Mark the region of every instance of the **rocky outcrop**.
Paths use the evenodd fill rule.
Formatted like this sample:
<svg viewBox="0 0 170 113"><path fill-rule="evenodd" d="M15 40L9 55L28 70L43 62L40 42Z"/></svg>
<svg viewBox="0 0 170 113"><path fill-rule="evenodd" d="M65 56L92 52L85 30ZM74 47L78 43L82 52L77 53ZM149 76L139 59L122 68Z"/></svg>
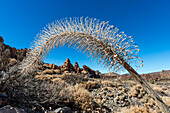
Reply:
<svg viewBox="0 0 170 113"><path fill-rule="evenodd" d="M60 68L56 65L54 64L50 64L47 63L43 64L44 69L45 68L52 69L58 69Z"/></svg>
<svg viewBox="0 0 170 113"><path fill-rule="evenodd" d="M58 66L54 64L52 64L44 63L42 66L42 74L52 74L50 75L56 74L71 73L83 74L87 74L91 76L88 77L99 78L101 74L98 70L96 71L92 70L92 69L85 65L84 64L83 69L80 68L78 62L75 62L74 66L73 66L68 58L67 58L62 66Z"/></svg>
<svg viewBox="0 0 170 113"><path fill-rule="evenodd" d="M76 73L79 73L80 75L82 68L81 70L77 62L75 62L74 68Z"/></svg>
<svg viewBox="0 0 170 113"><path fill-rule="evenodd" d="M0 42L4 42L3 38L0 36Z"/></svg>
<svg viewBox="0 0 170 113"><path fill-rule="evenodd" d="M4 71L8 69L6 68L10 68L10 66L14 65L18 62L21 62L26 56L27 52L31 51L31 50L26 48L24 49L17 49L14 47L12 47L8 45L4 44L4 40L0 35L0 71ZM76 61L74 65L75 66L73 66L68 58L67 58L63 65L62 66L58 66L54 64L43 63L43 65L41 65L41 70L45 71L44 72L44 74L48 74L51 73L49 74L65 73L63 72L68 73L75 73L82 74L80 73L89 74L92 76L90 77L95 77L99 75L100 72L96 71L93 70L88 67L89 66L84 65L82 70L81 68L80 68L78 63ZM45 69L49 69L48 71ZM53 71L50 70L52 69Z"/></svg>
<svg viewBox="0 0 170 113"><path fill-rule="evenodd" d="M63 71L75 72L75 70L69 59L67 58L63 65L61 67L61 71L62 71L65 72Z"/></svg>
<svg viewBox="0 0 170 113"><path fill-rule="evenodd" d="M30 49L28 50L27 48L23 49L17 49L8 45L4 44L4 41L2 37L0 35L0 68L1 72L2 70L6 70L6 69L10 67L8 66L14 65L16 62L17 61L19 62L23 60L26 55L27 52L31 50Z"/></svg>
<svg viewBox="0 0 170 113"><path fill-rule="evenodd" d="M81 72L86 73L93 75L91 76L94 77L95 77L96 73L95 75L95 71L88 67L89 66L83 65L83 71Z"/></svg>

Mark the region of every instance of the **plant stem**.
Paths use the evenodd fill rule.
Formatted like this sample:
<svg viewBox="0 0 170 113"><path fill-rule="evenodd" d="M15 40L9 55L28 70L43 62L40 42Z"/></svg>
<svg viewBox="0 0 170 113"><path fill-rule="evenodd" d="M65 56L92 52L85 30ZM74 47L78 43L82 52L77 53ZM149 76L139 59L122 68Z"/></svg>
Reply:
<svg viewBox="0 0 170 113"><path fill-rule="evenodd" d="M163 113L170 113L169 109L163 101L159 96L150 86L136 71L127 63L122 59L120 60L123 60L124 63L122 65L135 79L138 83L139 83L146 89L149 94L151 94L156 101L157 105L159 106Z"/></svg>

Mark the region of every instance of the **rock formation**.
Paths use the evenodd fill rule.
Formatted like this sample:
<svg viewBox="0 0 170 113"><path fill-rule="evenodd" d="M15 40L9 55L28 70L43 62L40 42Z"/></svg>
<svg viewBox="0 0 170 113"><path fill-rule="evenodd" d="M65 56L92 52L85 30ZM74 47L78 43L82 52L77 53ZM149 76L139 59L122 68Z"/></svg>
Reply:
<svg viewBox="0 0 170 113"><path fill-rule="evenodd" d="M81 72L82 68L81 70L77 62L75 62L74 68L76 73L81 73Z"/></svg>
<svg viewBox="0 0 170 113"><path fill-rule="evenodd" d="M59 69L59 67L57 65L53 64L44 63L43 66L44 68L53 69Z"/></svg>
<svg viewBox="0 0 170 113"><path fill-rule="evenodd" d="M95 71L88 67L89 66L83 65L83 73L87 72L87 73L92 75L92 77L95 77L96 73L95 75Z"/></svg>
<svg viewBox="0 0 170 113"><path fill-rule="evenodd" d="M17 49L8 45L4 44L4 41L2 37L0 35L0 68L1 72L2 70L4 71L12 65L10 64L14 64L17 62L15 61L21 62L24 58L25 57L27 52L31 50L30 49L28 50L27 48L23 49Z"/></svg>
<svg viewBox="0 0 170 113"><path fill-rule="evenodd" d="M0 36L0 42L4 42L3 38Z"/></svg>
<svg viewBox="0 0 170 113"><path fill-rule="evenodd" d="M80 68L78 62L75 62L74 66L73 66L68 58L67 58L63 65L62 66L58 66L54 64L50 64L44 63L42 67L44 68L41 70L45 70L43 72L43 74L55 74L70 73L85 74L89 74L90 76L88 77L92 77L96 78L100 77L100 73L101 74L98 70L96 71L92 70L92 69L85 65L84 64L83 69ZM51 73L46 73L47 69L49 71L50 69Z"/></svg>
<svg viewBox="0 0 170 113"><path fill-rule="evenodd" d="M26 58L26 53L31 50L26 48L24 49L17 49L14 47L12 47L8 45L4 44L4 40L0 35L0 71L4 71L8 69L11 66L17 63L17 62L21 62L24 58L25 56ZM51 69L49 70L53 69L52 73L64 73L62 72L76 73L80 74L82 73L86 74L90 74L92 78L93 77L97 77L99 73L98 71L95 71L89 68L88 66L84 65L82 70L81 68L80 68L78 63L76 61L74 65L75 66L73 66L68 58L67 58L63 65L62 66L58 66L54 64L51 64L45 63L41 66L41 70L45 70L44 71L47 69Z"/></svg>
<svg viewBox="0 0 170 113"><path fill-rule="evenodd" d="M67 58L63 65L61 67L61 71L65 71L74 72L75 70L72 64L71 64L69 59Z"/></svg>

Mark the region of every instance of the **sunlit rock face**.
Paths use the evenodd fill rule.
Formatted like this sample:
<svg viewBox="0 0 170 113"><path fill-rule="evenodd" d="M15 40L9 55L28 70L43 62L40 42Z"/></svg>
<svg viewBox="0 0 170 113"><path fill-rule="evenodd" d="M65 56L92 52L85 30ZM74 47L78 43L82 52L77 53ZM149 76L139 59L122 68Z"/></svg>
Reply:
<svg viewBox="0 0 170 113"><path fill-rule="evenodd" d="M31 50L26 48L24 49L17 49L14 47L12 47L8 45L4 44L4 38L3 40L2 36L0 36L0 71L3 71L1 70L5 71L9 67L13 65L17 62L21 62L24 58L25 57L27 52Z"/></svg>

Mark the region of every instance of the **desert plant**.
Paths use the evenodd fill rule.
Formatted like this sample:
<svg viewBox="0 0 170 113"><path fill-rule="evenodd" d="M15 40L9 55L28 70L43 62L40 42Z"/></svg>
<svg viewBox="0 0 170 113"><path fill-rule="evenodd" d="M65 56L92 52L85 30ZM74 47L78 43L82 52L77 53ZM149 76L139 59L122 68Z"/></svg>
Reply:
<svg viewBox="0 0 170 113"><path fill-rule="evenodd" d="M61 46L71 46L80 50L81 51L85 51L82 53L85 53L93 59L98 61L98 62L111 69L118 70L123 69L123 67L133 76L135 80L139 83L146 89L147 89L148 93L152 94L162 111L166 113L168 112L168 108L167 107L162 100L157 94L147 83L130 65L134 65L135 67L139 67L143 65L142 63L142 59L141 59L136 55L139 51L138 47L134 42L131 36L127 36L124 32L119 32L119 29L115 28L114 27L113 25L109 25L108 22L102 21L100 22L99 20L90 18L85 18L84 20L81 16L81 18L77 18L63 19L59 21L56 21L50 24L49 24L47 28L44 28L40 34L38 34L31 48L32 50L27 55L27 56L22 62L19 67L22 71L20 72L24 75L25 75L33 70L38 66L37 64L47 56L50 51L56 47Z"/></svg>
<svg viewBox="0 0 170 113"><path fill-rule="evenodd" d="M80 83L79 86L84 88L90 91L94 89L99 87L99 83L96 81L88 81L85 83Z"/></svg>
<svg viewBox="0 0 170 113"><path fill-rule="evenodd" d="M62 79L63 80L69 84L71 85L75 85L79 83L87 82L88 80L88 78L85 78L83 74L74 74L72 73L71 75L67 76L63 76Z"/></svg>
<svg viewBox="0 0 170 113"><path fill-rule="evenodd" d="M89 111L90 112L93 108L93 102L92 97L89 91L83 88L78 86L78 85L73 86L75 87L71 86L69 87L68 92L69 90L68 95L70 95L71 98L69 99L74 102L75 106L77 106L81 108L83 110Z"/></svg>

